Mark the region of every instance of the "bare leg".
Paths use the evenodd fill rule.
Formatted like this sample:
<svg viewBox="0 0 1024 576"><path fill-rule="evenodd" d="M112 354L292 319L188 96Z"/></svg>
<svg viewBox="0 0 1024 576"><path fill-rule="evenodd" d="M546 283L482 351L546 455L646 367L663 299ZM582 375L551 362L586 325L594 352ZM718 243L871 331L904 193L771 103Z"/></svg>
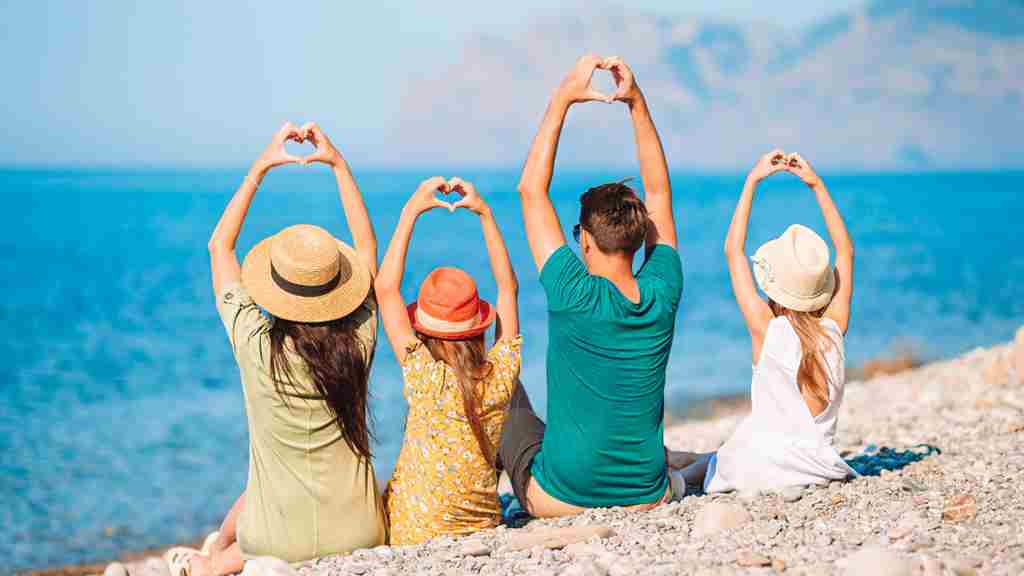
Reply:
<svg viewBox="0 0 1024 576"><path fill-rule="evenodd" d="M681 470L681 473L685 479L687 485L698 486L703 486L707 472L708 465L711 457L715 452L698 454L696 459L692 463Z"/></svg>
<svg viewBox="0 0 1024 576"><path fill-rule="evenodd" d="M674 451L665 447L665 454L667 466L672 469L680 469L685 468L696 462L702 455L701 453L682 451Z"/></svg>
<svg viewBox="0 0 1024 576"><path fill-rule="evenodd" d="M196 556L191 559L191 576L223 576L240 572L244 564L237 539L237 519L244 506L245 493L243 492L235 502L223 521L217 538L213 544L209 556Z"/></svg>

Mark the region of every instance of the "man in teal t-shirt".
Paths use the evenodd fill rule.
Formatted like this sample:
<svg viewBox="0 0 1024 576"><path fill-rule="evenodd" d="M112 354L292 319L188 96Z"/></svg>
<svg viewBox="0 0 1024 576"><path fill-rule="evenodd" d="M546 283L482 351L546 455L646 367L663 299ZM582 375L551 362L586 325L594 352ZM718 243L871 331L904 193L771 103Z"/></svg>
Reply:
<svg viewBox="0 0 1024 576"><path fill-rule="evenodd" d="M547 359L548 416L546 425L537 418L521 385L517 388L508 410L499 453L499 465L509 473L516 496L533 516L556 516L578 512L583 508L617 506L655 506L669 496L663 435L665 373L673 341L675 320L684 281L678 252L668 171L661 144L644 99L628 67L620 59L583 56L555 93L533 144L519 184L527 236L547 298L549 337ZM548 194L561 127L572 103L612 99L628 104L636 136L644 200L622 182L593 187L581 196L580 221L573 230L583 261L569 248ZM595 92L589 83L595 69L610 70L616 82L616 93L611 98ZM635 275L632 268L634 254L644 245L646 260Z"/></svg>

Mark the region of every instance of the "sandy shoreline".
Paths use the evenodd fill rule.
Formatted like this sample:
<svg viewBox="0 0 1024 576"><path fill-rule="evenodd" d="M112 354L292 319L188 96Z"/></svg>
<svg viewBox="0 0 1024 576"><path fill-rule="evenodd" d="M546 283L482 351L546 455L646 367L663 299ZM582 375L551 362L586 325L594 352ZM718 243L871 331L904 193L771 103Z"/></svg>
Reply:
<svg viewBox="0 0 1024 576"><path fill-rule="evenodd" d="M892 574L1024 574L1024 490L1019 487L1024 467L1024 332L1016 342L974 351L955 359L929 364L909 372L849 384L837 434L837 449L852 455L871 445L903 451L925 443L943 452L896 471L843 483L773 494L738 494L691 497L644 514L615 508L592 510L570 518L533 521L520 531L501 528L458 540L444 537L416 547L381 547L303 564L297 570L302 575L487 574L549 574L613 576L620 574L687 574L696 573L877 574L883 565L893 569ZM711 450L718 446L741 420L744 411L727 406L708 419L679 422L666 429L666 442L676 449ZM135 553L122 564L130 576L167 576L160 562ZM56 576L98 573L105 567L99 564L29 572ZM590 529L588 542L572 543L573 535L549 532L559 528Z"/></svg>

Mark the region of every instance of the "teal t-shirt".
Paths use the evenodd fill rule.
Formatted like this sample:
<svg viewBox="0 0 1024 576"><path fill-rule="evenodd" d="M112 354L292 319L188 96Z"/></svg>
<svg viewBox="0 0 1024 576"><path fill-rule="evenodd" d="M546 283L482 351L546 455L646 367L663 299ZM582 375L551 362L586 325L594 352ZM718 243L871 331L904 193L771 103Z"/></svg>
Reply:
<svg viewBox="0 0 1024 576"><path fill-rule="evenodd" d="M547 419L543 444L532 464L531 472L545 492L564 502L583 507L601 507L650 503L661 499L667 487L663 438L663 418L665 374L673 341L675 320L683 285L682 267L677 251L665 245L656 246L636 275L640 296L639 304L631 302L606 278L590 275L581 261L567 245L550 255L541 272L541 282L547 294L549 338L547 356Z"/></svg>

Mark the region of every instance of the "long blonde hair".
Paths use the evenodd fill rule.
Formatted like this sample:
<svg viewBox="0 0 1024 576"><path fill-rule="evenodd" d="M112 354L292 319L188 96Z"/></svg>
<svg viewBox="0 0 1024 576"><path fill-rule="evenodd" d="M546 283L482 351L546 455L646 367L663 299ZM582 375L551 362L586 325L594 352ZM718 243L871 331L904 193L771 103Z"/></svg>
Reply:
<svg viewBox="0 0 1024 576"><path fill-rule="evenodd" d="M483 335L463 340L446 340L419 334L422 340L434 359L439 360L451 367L459 384L466 418L473 434L486 461L494 464L496 449L486 434L482 423L483 401L478 384L488 378L494 369L487 357Z"/></svg>
<svg viewBox="0 0 1024 576"><path fill-rule="evenodd" d="M826 308L810 312L796 311L783 306L769 299L769 304L773 313L777 317L785 315L801 343L801 358L797 374L797 381L800 392L814 416L821 412L829 403L829 382L836 377L835 372L826 359L826 354L839 345L834 339L821 325L820 321ZM815 406L820 406L821 410L815 410Z"/></svg>

